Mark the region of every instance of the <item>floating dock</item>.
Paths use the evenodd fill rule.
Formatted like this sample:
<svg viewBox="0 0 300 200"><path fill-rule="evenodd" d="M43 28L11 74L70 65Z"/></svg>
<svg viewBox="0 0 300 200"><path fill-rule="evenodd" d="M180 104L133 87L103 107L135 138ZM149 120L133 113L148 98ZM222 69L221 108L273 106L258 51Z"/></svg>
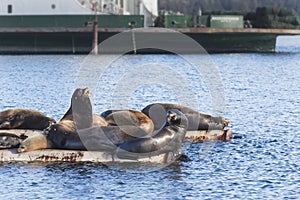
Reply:
<svg viewBox="0 0 300 200"><path fill-rule="evenodd" d="M16 148L11 149L4 149L0 150L0 162L23 161L39 161L48 162L52 161L71 162L99 162L103 163L112 162L143 162L160 163L164 163L168 162L173 159L171 152L155 156L133 160L121 159L109 153L105 152L92 151L70 150L48 149L39 150L30 152L18 153ZM194 143L207 141L211 142L222 141L229 141L232 135L232 130L213 130L211 131L188 131L186 135L186 141ZM30 137L36 134L41 134L41 131L31 130L0 130L0 135L4 133L7 134L14 134L18 136L23 135Z"/></svg>

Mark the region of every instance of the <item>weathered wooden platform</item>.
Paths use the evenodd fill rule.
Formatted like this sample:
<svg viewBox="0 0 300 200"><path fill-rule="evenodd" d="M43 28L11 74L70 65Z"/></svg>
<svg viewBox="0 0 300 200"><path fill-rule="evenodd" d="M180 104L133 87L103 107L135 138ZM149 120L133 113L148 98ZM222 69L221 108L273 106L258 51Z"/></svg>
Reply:
<svg viewBox="0 0 300 200"><path fill-rule="evenodd" d="M120 159L114 155L105 152L91 151L68 150L48 149L22 153L18 153L16 149L7 149L5 150L0 150L0 162L24 161L29 162L37 161L48 162L60 161L61 162L99 162L103 163L114 162L142 162L161 163L165 163L170 159L168 154L163 154L156 156L134 160Z"/></svg>
<svg viewBox="0 0 300 200"><path fill-rule="evenodd" d="M173 159L172 155L168 154L163 154L155 156L134 160L120 159L116 156L106 152L90 151L70 150L48 149L22 153L18 153L16 148L12 149L6 149L0 150L0 162L23 161L39 161L48 162L52 161L73 162L99 162L103 163L114 162L142 162L161 163L165 163ZM198 142L209 141L217 141L215 140L227 141L231 138L232 132L231 130L214 130L210 131L191 131L187 132L186 136L186 140L194 143ZM32 136L36 134L41 134L41 131L33 130L20 130L17 129L13 130L0 130L0 133L7 133L14 134L19 136L23 135L28 136Z"/></svg>

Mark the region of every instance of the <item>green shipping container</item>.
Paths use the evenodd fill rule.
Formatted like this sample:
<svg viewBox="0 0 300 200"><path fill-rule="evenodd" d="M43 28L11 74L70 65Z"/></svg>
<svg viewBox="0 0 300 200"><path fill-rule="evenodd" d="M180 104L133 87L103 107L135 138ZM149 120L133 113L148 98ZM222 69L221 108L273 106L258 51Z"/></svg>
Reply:
<svg viewBox="0 0 300 200"><path fill-rule="evenodd" d="M166 28L182 28L193 27L193 20L192 16L186 15L165 15L164 18L165 21L164 24Z"/></svg>
<svg viewBox="0 0 300 200"><path fill-rule="evenodd" d="M208 21L209 16L207 15L203 15L198 17L198 22L200 27L205 27L209 26Z"/></svg>
<svg viewBox="0 0 300 200"><path fill-rule="evenodd" d="M210 27L213 28L243 28L243 16L237 15L212 15L210 19Z"/></svg>

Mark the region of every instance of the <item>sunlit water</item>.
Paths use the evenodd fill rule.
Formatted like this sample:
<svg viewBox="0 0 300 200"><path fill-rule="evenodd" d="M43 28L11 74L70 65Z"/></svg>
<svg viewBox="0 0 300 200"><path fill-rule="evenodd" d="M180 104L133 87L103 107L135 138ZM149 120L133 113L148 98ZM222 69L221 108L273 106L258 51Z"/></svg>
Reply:
<svg viewBox="0 0 300 200"><path fill-rule="evenodd" d="M221 95L225 96L224 109L216 111L212 105L214 101L209 94L209 90L201 78L193 70L189 70L186 62L174 55L150 55L126 56L113 63L117 68L107 73L92 94L94 112L98 113L119 105L117 101L120 96L113 91L120 84L120 80L135 66L151 63L163 63L174 68L169 70L183 74L192 86L193 97L199 102L194 102L199 110L209 114L220 113L231 121L230 127L236 135L244 136L226 143L186 145L186 153L192 160L188 162L178 162L165 168L143 174L143 169L152 168L147 165L141 165L135 170L121 170L117 168L94 163L0 163L1 199L98 199L124 198L156 199L160 198L173 199L275 199L300 199L300 177L300 139L299 135L300 125L300 37L295 37L279 38L277 54L216 54L209 57L218 69L224 89ZM59 120L68 108L73 90L77 85L85 56L61 55L43 55L37 56L26 55L22 56L0 56L0 92L0 110L18 107L32 108L41 111L54 118ZM174 91L159 85L137 88L128 100L127 107L134 109L140 109L150 103L161 101L166 102L185 102L189 99L181 100ZM180 85L181 80L173 79L173 85ZM179 88L177 94L184 94ZM203 150L207 146L213 146L207 150Z"/></svg>

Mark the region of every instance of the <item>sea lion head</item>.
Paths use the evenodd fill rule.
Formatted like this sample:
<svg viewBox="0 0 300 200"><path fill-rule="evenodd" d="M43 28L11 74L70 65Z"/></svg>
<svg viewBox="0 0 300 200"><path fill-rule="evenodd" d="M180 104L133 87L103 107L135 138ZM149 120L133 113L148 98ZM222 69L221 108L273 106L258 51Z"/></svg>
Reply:
<svg viewBox="0 0 300 200"><path fill-rule="evenodd" d="M40 133L42 134L38 134L31 137L29 137L22 142L21 143L19 146L18 151L19 153L23 152L27 152L42 149L46 149L51 147L51 145L48 141L45 134Z"/></svg>
<svg viewBox="0 0 300 200"><path fill-rule="evenodd" d="M167 125L173 126L172 125L181 127L183 128L187 128L188 124L188 120L186 116L180 111L176 109L171 109L167 111L167 117L166 121Z"/></svg>
<svg viewBox="0 0 300 200"><path fill-rule="evenodd" d="M50 143L52 148L61 148L65 146L67 140L68 140L70 133L75 132L74 124L73 121L67 120L62 121L64 122L58 122L60 123L53 124L46 129L45 128L44 133L48 142Z"/></svg>
<svg viewBox="0 0 300 200"><path fill-rule="evenodd" d="M82 88L78 88L73 92L71 100L72 109L74 112L74 108L79 111L85 111L83 109L84 108L92 109L91 100L90 102L89 94L89 90L88 88L80 89ZM82 110L80 109L82 108Z"/></svg>
<svg viewBox="0 0 300 200"><path fill-rule="evenodd" d="M81 89L83 88L78 88L73 92L72 99L73 100L77 100L79 98L88 98L89 96L89 89L87 88Z"/></svg>
<svg viewBox="0 0 300 200"><path fill-rule="evenodd" d="M17 112L20 110L16 109L10 109L0 112L0 129L10 129L15 128L21 125L23 125L22 124L24 120L24 116L21 112Z"/></svg>

